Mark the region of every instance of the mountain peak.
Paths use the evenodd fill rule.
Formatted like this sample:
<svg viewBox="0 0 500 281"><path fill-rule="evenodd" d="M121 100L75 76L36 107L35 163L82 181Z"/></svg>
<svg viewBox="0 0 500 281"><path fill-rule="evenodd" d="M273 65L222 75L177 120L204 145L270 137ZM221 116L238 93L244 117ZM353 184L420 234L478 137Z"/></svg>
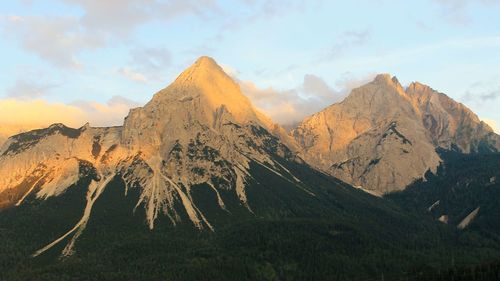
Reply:
<svg viewBox="0 0 500 281"><path fill-rule="evenodd" d="M411 82L407 89L407 92L412 92L412 93L416 92L433 91L434 91L431 87L425 84L421 83L417 81Z"/></svg>
<svg viewBox="0 0 500 281"><path fill-rule="evenodd" d="M211 67L218 66L217 62L211 57L207 56L201 56L196 60L194 64L197 65L208 67Z"/></svg>
<svg viewBox="0 0 500 281"><path fill-rule="evenodd" d="M401 86L396 76L392 76L391 74L387 73L383 73L376 75L373 81L375 83L380 83L389 85L393 85L397 87L401 87Z"/></svg>
<svg viewBox="0 0 500 281"><path fill-rule="evenodd" d="M178 83L206 83L223 82L227 83L236 84L224 71L217 63L213 58L206 56L201 56L189 67L181 73L175 82Z"/></svg>
<svg viewBox="0 0 500 281"><path fill-rule="evenodd" d="M361 104L370 107L377 105L383 107L387 106L388 100L392 103L397 102L394 99L395 96L399 96L405 99L407 99L406 93L396 77L386 73L376 75L374 79L370 82L357 88L353 89L344 101L346 103L359 108ZM371 102L375 95L375 103Z"/></svg>
<svg viewBox="0 0 500 281"><path fill-rule="evenodd" d="M242 93L239 85L217 64L215 60L207 56L201 56L194 63L181 73L171 85L157 93L153 99L146 107L152 107L148 110L158 111L158 108L171 108L167 111L172 112L177 110L190 113L186 118L212 124L215 112L223 105L238 123L245 123L254 122L259 123L267 127L271 122L253 107L249 99Z"/></svg>
<svg viewBox="0 0 500 281"><path fill-rule="evenodd" d="M386 82L390 81L392 77L391 74L387 73L380 73L375 76L374 81L379 82Z"/></svg>

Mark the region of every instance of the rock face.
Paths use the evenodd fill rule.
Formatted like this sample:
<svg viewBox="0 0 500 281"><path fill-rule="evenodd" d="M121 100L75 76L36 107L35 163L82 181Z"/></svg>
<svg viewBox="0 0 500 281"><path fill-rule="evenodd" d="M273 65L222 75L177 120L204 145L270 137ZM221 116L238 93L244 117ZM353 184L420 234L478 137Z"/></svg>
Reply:
<svg viewBox="0 0 500 281"><path fill-rule="evenodd" d="M418 111L424 125L431 137L432 142L435 146L449 150L455 150L465 153L491 151L496 151L500 150L500 137L485 123L479 120L478 116L465 106L455 101L449 97L432 89L428 86L415 82L410 84L406 91L412 100L414 106Z"/></svg>
<svg viewBox="0 0 500 281"><path fill-rule="evenodd" d="M125 120L121 141L124 148L130 155L125 161L129 163L125 167L133 167L132 171L123 171L125 181L130 184L138 182L145 188L141 198L148 209L147 214L151 229L158 213L165 213L171 216L173 224L177 221L175 212L169 212L175 196L179 196L185 206L192 221L199 227L210 226L192 203L190 196L190 187L196 184L206 183L214 188L234 189L243 204L247 204L244 184L249 174L249 161L256 161L274 169L276 166L269 155L269 148L283 156L289 153L287 148L276 143L273 147L265 145L273 141L269 135L260 134L261 129L270 130L274 128L269 119L254 109L250 102L241 92L238 85L225 74L220 67L211 58L202 57L178 77L173 84L157 93L150 102L141 108L133 109ZM140 179L136 175L144 175Z"/></svg>
<svg viewBox="0 0 500 281"><path fill-rule="evenodd" d="M422 178L428 170L434 171L441 162L435 148L454 149L467 153L482 151L496 151L500 149L500 137L494 133L490 127L479 120L477 116L464 106L422 84L413 83L405 90L395 78L387 74L377 76L372 82L353 90L345 100L307 118L296 127L291 133L303 151L301 156L310 164L335 176L349 183L367 190L384 193L403 189L415 179Z"/></svg>
<svg viewBox="0 0 500 281"><path fill-rule="evenodd" d="M211 58L201 57L169 86L156 94L150 102L143 107L132 109L126 118L123 127L93 128L87 125L78 129L69 128L61 124L56 124L47 128L17 135L7 140L0 152L0 209L20 205L29 195L41 199L60 195L83 178L91 178L87 193L87 203L81 220L63 236L36 252L35 257L68 238L69 242L63 252L64 256L71 254L74 243L87 224L94 203L112 179L119 177L125 184L125 194L132 190L139 196L135 209L143 207L149 228L154 229L155 221L161 216L168 217L173 225L181 221L180 210L198 228L214 229L212 225L196 205L191 195L191 188L196 185L205 185L217 194L219 208L225 209L225 204L218 191L232 192L242 206L252 211L246 195L246 182L251 178L250 163L260 165L275 174L295 178L273 158L278 157L294 161L295 155L275 136L268 132L280 134L284 131L255 109L247 98L243 96L237 84L229 78Z"/></svg>

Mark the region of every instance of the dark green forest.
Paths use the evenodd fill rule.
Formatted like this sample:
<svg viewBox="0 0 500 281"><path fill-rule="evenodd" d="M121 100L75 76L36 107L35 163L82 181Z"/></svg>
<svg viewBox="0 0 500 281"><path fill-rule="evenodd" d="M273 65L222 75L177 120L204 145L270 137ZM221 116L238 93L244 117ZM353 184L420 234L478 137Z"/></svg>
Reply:
<svg viewBox="0 0 500 281"><path fill-rule="evenodd" d="M449 151L440 151L440 155L444 162L438 169L437 174L427 173L424 180L418 180L401 192L391 194L385 197L408 211L424 214L436 219L443 215L447 215L449 219L449 224L456 225L471 212L476 208L480 208L479 215L470 226L470 230L487 237L500 234L500 153L465 154ZM428 208L439 200L438 204L429 211Z"/></svg>
<svg viewBox="0 0 500 281"><path fill-rule="evenodd" d="M458 155L450 155L436 176L428 175L426 181L417 182L404 192L381 198L374 197L301 164L282 163L303 181L300 187L290 185L289 181L275 175L259 165L252 165L252 174L255 179L248 188L249 202L253 213L242 206L232 193L221 192L228 210L224 211L215 204L216 196L207 186L201 185L194 188L193 193L196 203L215 227L214 232L194 228L180 207L178 211L184 222L173 227L166 217L160 219L152 231L147 228L143 208L133 211L138 195L138 190L131 190L124 196L123 183L119 177L110 183L95 205L88 225L76 244L75 254L66 258L59 258L65 244L59 245L38 257L32 259L31 254L67 231L79 220L84 204L85 187L90 179L83 179L61 196L42 201L28 198L28 204L0 211L0 280L246 280L500 280L500 238L497 225L499 214L488 210L498 210L494 202L498 202L498 184L486 186L500 161L497 155L462 160ZM475 222L464 230L458 230L454 222L479 203L484 207ZM431 212L426 211L436 196L450 202ZM435 220L439 212L448 212L452 218L448 225ZM455 182L474 182L473 189L462 190ZM316 196L308 195L303 189L311 190ZM478 195L478 201L470 200Z"/></svg>

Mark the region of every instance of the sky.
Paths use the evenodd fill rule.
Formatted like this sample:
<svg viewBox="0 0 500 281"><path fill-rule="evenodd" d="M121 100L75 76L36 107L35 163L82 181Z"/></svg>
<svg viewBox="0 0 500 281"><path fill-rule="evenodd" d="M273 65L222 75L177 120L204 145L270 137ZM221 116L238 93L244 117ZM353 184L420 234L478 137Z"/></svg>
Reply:
<svg viewBox="0 0 500 281"><path fill-rule="evenodd" d="M389 73L396 76L403 86L413 81L424 83L466 105L499 132L500 126L500 0L354 0L350 1L304 0L227 0L12 0L0 2L0 128L38 128L58 121L77 128L87 122L94 126L121 125L130 108L145 104L154 93L171 83L179 73L202 55L212 56L238 83L254 104L277 122L286 125L295 123L305 117L343 99L351 89L369 81L378 73Z"/></svg>

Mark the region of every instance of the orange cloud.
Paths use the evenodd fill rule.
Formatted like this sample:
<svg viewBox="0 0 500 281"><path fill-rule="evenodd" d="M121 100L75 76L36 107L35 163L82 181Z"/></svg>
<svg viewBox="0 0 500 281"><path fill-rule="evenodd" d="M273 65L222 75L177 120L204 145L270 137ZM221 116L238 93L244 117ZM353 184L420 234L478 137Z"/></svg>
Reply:
<svg viewBox="0 0 500 281"><path fill-rule="evenodd" d="M82 101L76 102L72 104L56 103L51 103L44 100L28 100L6 99L0 99L0 138L0 146L6 137L22 132L38 128L43 128L55 123L62 123L68 126L77 128L88 122L93 126L111 126L123 124L123 118L127 115L130 108L137 106L137 104L122 97L114 97L105 103Z"/></svg>

